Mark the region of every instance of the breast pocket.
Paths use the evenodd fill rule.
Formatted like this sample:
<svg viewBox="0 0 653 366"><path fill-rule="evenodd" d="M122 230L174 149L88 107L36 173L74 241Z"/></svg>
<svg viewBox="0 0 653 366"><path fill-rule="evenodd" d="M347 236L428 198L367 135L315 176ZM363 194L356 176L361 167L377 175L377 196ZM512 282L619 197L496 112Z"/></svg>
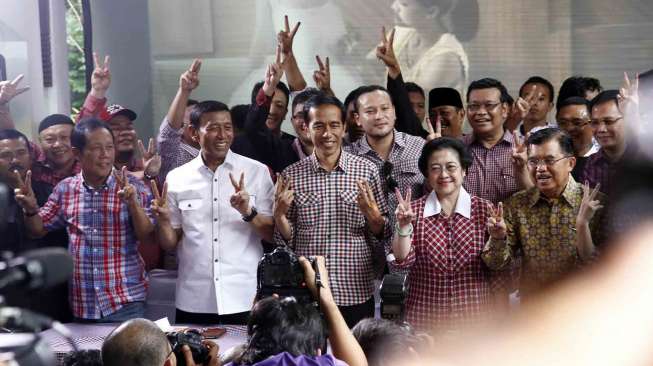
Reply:
<svg viewBox="0 0 653 366"><path fill-rule="evenodd" d="M201 209L205 203L203 200L198 198L199 199L190 199L180 200L178 203L178 207L181 212L184 227L196 226L202 220Z"/></svg>
<svg viewBox="0 0 653 366"><path fill-rule="evenodd" d="M320 213L320 208L321 200L317 194L313 193L297 193L295 196L294 201L297 211L297 218L296 223L297 229L302 230L313 229L315 224L317 223L318 216Z"/></svg>
<svg viewBox="0 0 653 366"><path fill-rule="evenodd" d="M365 224L365 219L362 213L359 208L357 197L359 192L352 190L343 190L339 193L342 200L343 210L345 211L346 223L350 230L355 231L363 231Z"/></svg>

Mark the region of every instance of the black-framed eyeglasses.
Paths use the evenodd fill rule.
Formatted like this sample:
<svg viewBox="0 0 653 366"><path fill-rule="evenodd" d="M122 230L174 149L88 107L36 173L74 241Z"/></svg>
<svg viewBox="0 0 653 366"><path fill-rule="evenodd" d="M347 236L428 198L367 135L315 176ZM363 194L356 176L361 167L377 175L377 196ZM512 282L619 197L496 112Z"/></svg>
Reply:
<svg viewBox="0 0 653 366"><path fill-rule="evenodd" d="M583 119L578 118L569 120L564 119L560 119L557 121L559 126L562 128L574 128L579 129L584 127L590 123L590 121L586 119Z"/></svg>
<svg viewBox="0 0 653 366"><path fill-rule="evenodd" d="M472 103L467 105L467 108L469 112L478 112L482 107L485 111L489 112L493 111L501 104L503 103L499 102L491 103L493 102L488 102L486 103Z"/></svg>
<svg viewBox="0 0 653 366"><path fill-rule="evenodd" d="M398 183L397 182L392 176L393 165L390 161L386 161L383 165L381 173L382 173L382 178L383 178L387 193L388 192L392 192L398 187Z"/></svg>
<svg viewBox="0 0 653 366"><path fill-rule="evenodd" d="M529 167L533 168L537 168L540 164L544 164L547 167L551 167L561 160L566 159L571 157L573 156L565 156L558 159L547 158L543 159L539 159L531 158L527 160L527 163Z"/></svg>
<svg viewBox="0 0 653 366"><path fill-rule="evenodd" d="M616 118L592 119L590 122L591 127L594 129L598 128L601 124L605 124L605 126L611 126L615 124L622 119L623 119L623 116Z"/></svg>

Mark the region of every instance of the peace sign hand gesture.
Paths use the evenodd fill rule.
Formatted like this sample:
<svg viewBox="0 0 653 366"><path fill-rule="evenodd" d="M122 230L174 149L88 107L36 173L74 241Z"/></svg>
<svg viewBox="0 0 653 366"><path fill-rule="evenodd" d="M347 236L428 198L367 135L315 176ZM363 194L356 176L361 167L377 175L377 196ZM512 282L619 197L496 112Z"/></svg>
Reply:
<svg viewBox="0 0 653 366"><path fill-rule="evenodd" d="M142 140L138 139L137 145L140 154L142 158L142 165L144 168L144 174L148 177L158 177L162 163L160 155L157 153L153 138L150 138L148 144L148 148L149 149L145 150Z"/></svg>
<svg viewBox="0 0 653 366"><path fill-rule="evenodd" d="M527 149L526 144L527 136L522 140L516 133L514 136L514 144L512 148L512 158L513 162L517 167L522 168L526 165L528 159L527 154Z"/></svg>
<svg viewBox="0 0 653 366"><path fill-rule="evenodd" d="M487 222L487 226L489 234L492 238L498 240L502 240L506 238L507 234L507 227L504 219L503 212L503 206L500 201L496 210L491 202L487 205L490 212L490 215Z"/></svg>
<svg viewBox="0 0 653 366"><path fill-rule="evenodd" d="M117 193L120 199L124 202L130 204L134 204L138 203L135 187L129 183L127 176L127 170L124 165L119 173L114 170L114 176L118 185L120 189Z"/></svg>
<svg viewBox="0 0 653 366"><path fill-rule="evenodd" d="M15 176L18 183L17 188L14 189L15 196L15 200L23 210L23 212L31 216L33 214L38 212L39 207L34 193L31 184L31 171L27 171L26 174L25 180L24 182L18 171L14 171Z"/></svg>
<svg viewBox="0 0 653 366"><path fill-rule="evenodd" d="M428 134L426 138L426 142L442 137L442 134L441 129L442 131L441 122L441 116L437 115L435 122L435 131L429 117L427 117L426 122L426 127Z"/></svg>
<svg viewBox="0 0 653 366"><path fill-rule="evenodd" d="M236 181L231 173L229 173L229 176L231 183L235 190L235 192L230 198L230 202L231 206L237 210L242 216L247 216L251 214L251 209L249 204L250 198L249 193L245 190L244 173L241 173L238 183Z"/></svg>
<svg viewBox="0 0 653 366"><path fill-rule="evenodd" d="M583 186L583 196L577 217L576 222L577 226L588 224L591 220L596 212L603 207L600 201L596 199L598 193L600 188L600 184L597 184L593 190L591 190L587 181Z"/></svg>
<svg viewBox="0 0 653 366"><path fill-rule="evenodd" d="M21 88L18 88L18 84L21 82L25 75L21 74L14 79L10 81L0 81L0 105L4 105L11 101L14 97L23 93L29 90L29 86Z"/></svg>
<svg viewBox="0 0 653 366"><path fill-rule="evenodd" d="M294 192L291 188L291 181L290 177L284 178L281 174L277 174L277 179L275 187L275 193L274 216L279 217L287 215L294 198Z"/></svg>
<svg viewBox="0 0 653 366"><path fill-rule="evenodd" d="M98 54L95 51L93 54L95 67L92 74L91 81L92 90L91 93L97 98L101 99L105 97L106 93L110 86L111 82L111 76L109 66L110 58L109 54L105 56L103 65L100 63Z"/></svg>
<svg viewBox="0 0 653 366"><path fill-rule="evenodd" d="M636 130L640 128L639 100L639 74L636 74L635 79L631 82L628 73L624 72L624 80L620 89L617 97L619 109L624 115L624 119L629 125L634 126Z"/></svg>
<svg viewBox="0 0 653 366"><path fill-rule="evenodd" d="M285 29L280 31L277 35L277 40L284 62L286 58L292 54L292 48L294 37L296 34L301 23L302 22L297 22L293 29L290 29L289 20L287 15L285 15L284 18Z"/></svg>
<svg viewBox="0 0 653 366"><path fill-rule="evenodd" d="M398 203L398 205L395 211L395 215L399 226L402 230L407 228L412 222L416 216L411 207L411 192L410 188L407 189L405 199L401 194L398 188L395 188L395 193Z"/></svg>
<svg viewBox="0 0 653 366"><path fill-rule="evenodd" d="M385 27L382 27L381 34L381 40L380 44L376 47L376 57L384 63L388 70L388 72L391 78L396 78L401 72L399 63L394 52L393 46L395 33L395 29L393 28L388 36L386 36L386 31Z"/></svg>
<svg viewBox="0 0 653 366"><path fill-rule="evenodd" d="M184 72L180 77L179 84L180 89L189 93L198 87L200 82L199 77L199 73L202 63L201 59L194 59L194 60L189 69Z"/></svg>
<svg viewBox="0 0 653 366"><path fill-rule="evenodd" d="M154 196L151 205L151 210L158 223L170 221L169 220L170 211L167 202L167 182L164 183L162 191L160 195L156 182L153 180L151 182L151 189Z"/></svg>
<svg viewBox="0 0 653 366"><path fill-rule="evenodd" d="M267 67L264 82L264 84L262 88L265 94L269 97L273 96L277 86L281 79L283 75L283 68L281 62L281 47L279 44L276 49L276 53L275 62Z"/></svg>
<svg viewBox="0 0 653 366"><path fill-rule="evenodd" d="M319 69L313 72L313 79L315 83L317 88L324 92L329 94L333 94L330 84L330 60L327 56L324 64L318 55L316 55L316 59Z"/></svg>

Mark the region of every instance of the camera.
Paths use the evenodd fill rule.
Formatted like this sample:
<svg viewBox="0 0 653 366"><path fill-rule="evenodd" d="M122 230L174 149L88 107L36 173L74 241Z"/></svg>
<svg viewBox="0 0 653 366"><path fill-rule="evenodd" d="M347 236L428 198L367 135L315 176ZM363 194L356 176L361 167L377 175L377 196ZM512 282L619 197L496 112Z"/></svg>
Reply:
<svg viewBox="0 0 653 366"><path fill-rule="evenodd" d="M202 344L203 337L198 330L190 329L180 332L170 332L166 333L167 338L171 345L177 360L177 365L182 366L186 366L185 358L181 348L186 345L190 348L195 364L200 365L205 364L209 357L209 351L207 347Z"/></svg>
<svg viewBox="0 0 653 366"><path fill-rule="evenodd" d="M304 277L304 272L299 262L298 256L286 247L281 246L276 248L270 253L265 253L258 265L257 274L257 300L277 294L280 298L289 297L294 297L299 303L310 303L315 301L310 291L306 285ZM312 266L316 269L316 262L314 258L308 258Z"/></svg>
<svg viewBox="0 0 653 366"><path fill-rule="evenodd" d="M405 301L408 290L407 275L403 273L391 273L384 276L380 287L380 295L381 299L380 306L381 317L399 323L405 322Z"/></svg>

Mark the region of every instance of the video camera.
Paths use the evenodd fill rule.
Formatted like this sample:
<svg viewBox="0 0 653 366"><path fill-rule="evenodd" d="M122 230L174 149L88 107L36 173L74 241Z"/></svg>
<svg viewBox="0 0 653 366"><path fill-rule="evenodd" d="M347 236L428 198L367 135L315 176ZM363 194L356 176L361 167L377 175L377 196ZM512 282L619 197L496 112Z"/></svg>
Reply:
<svg viewBox="0 0 653 366"><path fill-rule="evenodd" d="M177 361L177 365L182 366L186 366L185 358L182 349L185 344L190 348L193 358L194 363L197 365L203 365L209 358L209 351L207 347L202 344L203 336L198 330L192 329L178 332L170 332L166 333L166 336L171 345L172 349L175 354Z"/></svg>
<svg viewBox="0 0 653 366"><path fill-rule="evenodd" d="M258 265L257 276L257 300L277 294L280 298L289 297L293 297L300 303L310 303L315 301L310 291L306 285L304 277L304 272L299 262L298 256L286 247L281 246L276 248L270 253L265 253ZM316 268L316 261L313 257L308 259L315 270Z"/></svg>
<svg viewBox="0 0 653 366"><path fill-rule="evenodd" d="M405 320L405 300L407 296L408 288L407 275L400 273L392 273L384 275L380 288L380 295L381 299L380 306L381 317L399 323L403 323Z"/></svg>

